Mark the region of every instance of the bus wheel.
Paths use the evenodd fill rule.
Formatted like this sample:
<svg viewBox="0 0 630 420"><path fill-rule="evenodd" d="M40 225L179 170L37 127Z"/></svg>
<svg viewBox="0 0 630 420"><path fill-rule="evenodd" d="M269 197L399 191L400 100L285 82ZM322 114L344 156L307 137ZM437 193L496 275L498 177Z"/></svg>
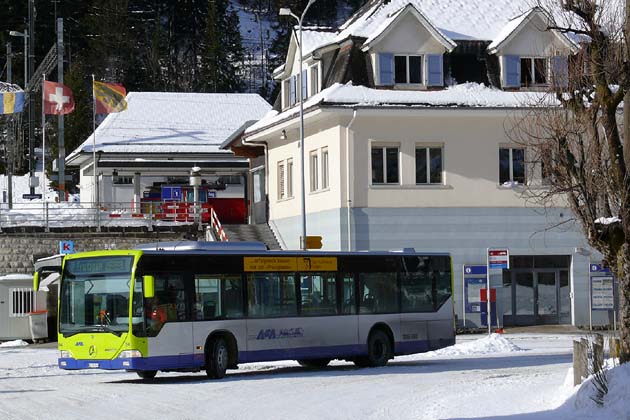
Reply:
<svg viewBox="0 0 630 420"><path fill-rule="evenodd" d="M206 352L206 372L209 378L220 379L225 376L229 360L228 349L226 342L223 338L216 338L211 342L209 347Z"/></svg>
<svg viewBox="0 0 630 420"><path fill-rule="evenodd" d="M156 376L157 372L157 370L147 370L143 371L138 371L136 372L139 377L146 380L151 379L152 379Z"/></svg>
<svg viewBox="0 0 630 420"><path fill-rule="evenodd" d="M385 366L390 358L392 353L391 344L388 336L384 331L376 329L378 330L373 331L368 340L368 354L366 359L368 367L374 367Z"/></svg>
<svg viewBox="0 0 630 420"><path fill-rule="evenodd" d="M330 363L330 359L322 358L318 359L307 359L297 360L298 363L302 366L308 368L321 368L325 367Z"/></svg>

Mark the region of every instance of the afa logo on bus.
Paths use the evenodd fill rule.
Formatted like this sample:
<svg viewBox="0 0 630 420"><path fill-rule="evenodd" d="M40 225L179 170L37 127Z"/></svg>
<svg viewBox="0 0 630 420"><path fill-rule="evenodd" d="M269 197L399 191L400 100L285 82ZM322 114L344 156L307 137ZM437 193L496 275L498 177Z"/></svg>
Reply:
<svg viewBox="0 0 630 420"><path fill-rule="evenodd" d="M279 329L261 329L257 335L256 340L276 339L289 338L295 338L304 336L304 330L300 327L295 328Z"/></svg>

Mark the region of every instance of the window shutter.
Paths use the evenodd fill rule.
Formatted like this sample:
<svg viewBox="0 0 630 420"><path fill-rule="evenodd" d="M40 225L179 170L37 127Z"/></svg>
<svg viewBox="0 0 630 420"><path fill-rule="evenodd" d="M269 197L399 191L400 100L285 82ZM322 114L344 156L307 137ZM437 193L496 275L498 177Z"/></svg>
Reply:
<svg viewBox="0 0 630 420"><path fill-rule="evenodd" d="M437 55L427 55L427 69L428 67L427 76L427 86L443 86L443 54Z"/></svg>
<svg viewBox="0 0 630 420"><path fill-rule="evenodd" d="M295 105L296 101L296 78L295 76L291 76L290 83L290 92L289 96L290 100L290 104L291 106Z"/></svg>
<svg viewBox="0 0 630 420"><path fill-rule="evenodd" d="M506 87L520 87L521 74L520 73L520 56L511 55L503 56L503 71L504 75L503 86Z"/></svg>
<svg viewBox="0 0 630 420"><path fill-rule="evenodd" d="M394 58L393 54L389 53L378 53L379 68L379 76L378 80L380 85L394 85L393 72L393 64Z"/></svg>
<svg viewBox="0 0 630 420"><path fill-rule="evenodd" d="M301 74L301 79L302 95L302 99L304 100L309 97L308 96L308 83L307 70L303 70Z"/></svg>
<svg viewBox="0 0 630 420"><path fill-rule="evenodd" d="M552 76L555 89L556 88L568 88L568 58L565 56L553 56L551 59Z"/></svg>

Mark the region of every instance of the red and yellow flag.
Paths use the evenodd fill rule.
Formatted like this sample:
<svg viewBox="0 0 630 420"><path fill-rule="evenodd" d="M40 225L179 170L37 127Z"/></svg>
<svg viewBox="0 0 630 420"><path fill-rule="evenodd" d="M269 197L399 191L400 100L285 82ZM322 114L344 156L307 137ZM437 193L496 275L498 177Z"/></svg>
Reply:
<svg viewBox="0 0 630 420"><path fill-rule="evenodd" d="M125 99L126 95L126 89L120 84L98 82L94 80L93 89L96 105L95 114L106 114L120 112L127 109L127 103Z"/></svg>

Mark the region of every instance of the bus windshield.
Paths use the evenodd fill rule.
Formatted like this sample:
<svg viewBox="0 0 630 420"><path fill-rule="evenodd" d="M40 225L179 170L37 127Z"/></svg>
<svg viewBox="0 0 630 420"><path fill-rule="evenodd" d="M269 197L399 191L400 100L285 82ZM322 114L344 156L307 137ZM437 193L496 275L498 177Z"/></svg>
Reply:
<svg viewBox="0 0 630 420"><path fill-rule="evenodd" d="M70 259L66 261L61 284L60 303L60 333L66 336L82 332L109 332L119 335L123 332L128 331L129 319L129 301L133 256L108 256L77 259Z"/></svg>

